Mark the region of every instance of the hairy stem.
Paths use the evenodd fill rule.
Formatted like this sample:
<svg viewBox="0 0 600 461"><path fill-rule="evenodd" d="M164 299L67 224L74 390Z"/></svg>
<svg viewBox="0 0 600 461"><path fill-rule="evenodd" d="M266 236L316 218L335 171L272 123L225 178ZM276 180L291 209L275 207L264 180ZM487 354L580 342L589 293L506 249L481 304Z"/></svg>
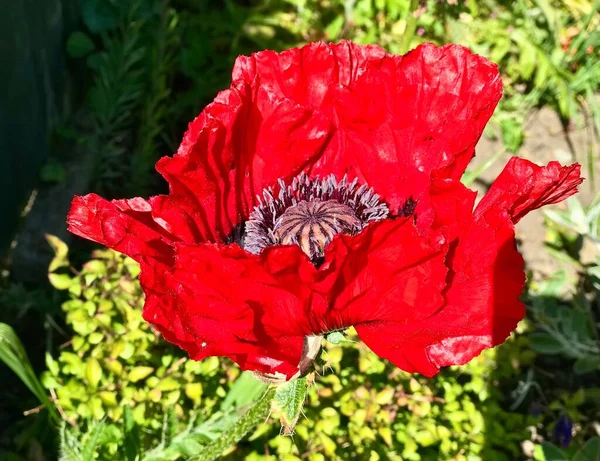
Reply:
<svg viewBox="0 0 600 461"><path fill-rule="evenodd" d="M400 54L404 54L408 51L411 42L416 30L417 19L415 13L419 5L419 0L411 0L408 13L406 29L401 41L400 50Z"/></svg>
<svg viewBox="0 0 600 461"><path fill-rule="evenodd" d="M193 461L212 461L216 459L226 450L238 442L268 417L270 411L271 401L275 395L276 387L270 386L263 396L255 402L252 405L240 419L231 427L224 431L222 435L205 446L199 456L193 458Z"/></svg>

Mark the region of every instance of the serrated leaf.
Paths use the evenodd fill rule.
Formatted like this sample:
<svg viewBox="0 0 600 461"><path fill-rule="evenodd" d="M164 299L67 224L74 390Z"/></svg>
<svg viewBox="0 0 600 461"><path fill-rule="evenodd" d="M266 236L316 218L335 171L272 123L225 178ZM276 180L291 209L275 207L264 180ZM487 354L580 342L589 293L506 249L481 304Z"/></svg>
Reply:
<svg viewBox="0 0 600 461"><path fill-rule="evenodd" d="M295 427L301 414L306 397L308 388L308 383L306 377L303 377L283 384L278 388L273 401L276 407L281 413L280 420L283 427L283 435L293 435Z"/></svg>
<svg viewBox="0 0 600 461"><path fill-rule="evenodd" d="M586 313L582 309L578 308L573 308L571 317L570 330L568 336L573 335L574 339L584 342L589 339L591 339L590 332L589 323L589 319Z"/></svg>
<svg viewBox="0 0 600 461"><path fill-rule="evenodd" d="M182 455L186 457L197 455L202 452L202 445L191 437L187 437L183 439L172 444L169 448L176 451Z"/></svg>

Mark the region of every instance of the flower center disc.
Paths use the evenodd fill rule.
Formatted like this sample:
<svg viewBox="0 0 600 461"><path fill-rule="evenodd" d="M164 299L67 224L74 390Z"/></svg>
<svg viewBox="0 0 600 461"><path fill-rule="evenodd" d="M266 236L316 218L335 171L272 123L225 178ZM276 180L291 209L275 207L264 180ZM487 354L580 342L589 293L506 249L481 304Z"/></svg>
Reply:
<svg viewBox="0 0 600 461"><path fill-rule="evenodd" d="M261 195L257 197L258 203L245 223L241 234L232 235L231 241L239 243L245 250L253 254L259 254L267 247L280 244L287 245L297 244L316 266L324 255L325 248L338 233L354 235L360 232L371 222L380 221L388 216L388 207L373 190L365 184L359 185L358 178L349 183L345 175L339 182L333 175L310 178L304 172L287 184L282 179L278 180L278 194L271 188L264 189Z"/></svg>
<svg viewBox="0 0 600 461"><path fill-rule="evenodd" d="M308 201L304 200L287 209L278 219L274 226L273 233L278 242L285 245L297 244L302 250L306 254L312 259L323 256L325 247L330 243L335 235L342 232L351 234L360 230L363 225L350 207L335 200L322 201L318 200Z"/></svg>

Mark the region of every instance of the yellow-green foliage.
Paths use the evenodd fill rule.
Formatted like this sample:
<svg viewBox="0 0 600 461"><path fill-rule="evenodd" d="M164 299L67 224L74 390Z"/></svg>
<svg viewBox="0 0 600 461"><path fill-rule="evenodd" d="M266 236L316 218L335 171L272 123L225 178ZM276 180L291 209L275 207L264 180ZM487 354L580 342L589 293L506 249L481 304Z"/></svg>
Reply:
<svg viewBox="0 0 600 461"><path fill-rule="evenodd" d="M139 266L132 260L112 251L96 251L92 260L85 264L80 272L73 276L66 273L51 273L51 280L55 287L69 291L70 299L62 304L67 323L74 331L73 339L63 347L57 359L47 354L47 370L42 379L44 386L56 393L58 405L72 424L83 425L92 420L106 419L114 423L122 419L124 407L129 407L132 411L135 422L152 432L162 426L166 409L174 409L176 415L181 418L195 408L201 408L203 413L210 414L218 398L225 395L225 386L237 376L238 370L230 366L226 372L217 358L211 358L201 362L190 361L181 350L165 342L142 318L143 294L137 280ZM58 264L56 257L51 268L65 267L69 264ZM66 261L66 252L57 252L57 257Z"/></svg>
<svg viewBox="0 0 600 461"><path fill-rule="evenodd" d="M534 418L505 412L499 406L503 397L498 390L488 385L496 377L497 367L493 352L487 352L465 367L445 370L433 379L405 373L377 357L360 342L344 342L342 346L328 344L323 354L324 360L304 410L306 418L302 418L293 437L274 437L273 425L265 425L254 436L256 450L248 456L248 460L267 460L262 444L267 443L271 453L276 453L279 459L292 461L306 459L313 461L332 459L405 460L471 459L502 460L518 459L521 453L520 442L530 437L527 426L535 422ZM516 362L503 364L504 373L515 375ZM233 453L229 459L238 459L239 453ZM519 343L513 343L513 347L520 347Z"/></svg>

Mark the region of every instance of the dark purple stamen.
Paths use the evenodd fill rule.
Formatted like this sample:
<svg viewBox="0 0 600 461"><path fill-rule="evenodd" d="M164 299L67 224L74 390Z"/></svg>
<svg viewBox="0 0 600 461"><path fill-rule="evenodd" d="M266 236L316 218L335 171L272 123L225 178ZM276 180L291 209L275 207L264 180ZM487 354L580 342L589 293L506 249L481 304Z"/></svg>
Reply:
<svg viewBox="0 0 600 461"><path fill-rule="evenodd" d="M324 178L315 177L311 179L304 173L292 180L288 186L282 180L278 180L279 190L276 196L272 188L266 189L258 199L259 203L254 209L245 225L244 249L254 254L258 254L266 247L277 244L302 243L302 236L316 241L304 241L303 247L311 259L322 257L324 249L336 233L346 233L353 235L359 232L370 222L379 221L386 218L388 214L388 207L373 190L366 185L358 186L358 179L348 183L346 176L339 183L333 174ZM316 222L311 218L311 227L299 222L294 231L305 231L297 236L297 242L280 230L290 220L283 215L298 218L294 215L304 210L310 203L312 208L318 204L319 211L324 206L322 215L327 219L323 222ZM297 208L298 212L292 211Z"/></svg>

